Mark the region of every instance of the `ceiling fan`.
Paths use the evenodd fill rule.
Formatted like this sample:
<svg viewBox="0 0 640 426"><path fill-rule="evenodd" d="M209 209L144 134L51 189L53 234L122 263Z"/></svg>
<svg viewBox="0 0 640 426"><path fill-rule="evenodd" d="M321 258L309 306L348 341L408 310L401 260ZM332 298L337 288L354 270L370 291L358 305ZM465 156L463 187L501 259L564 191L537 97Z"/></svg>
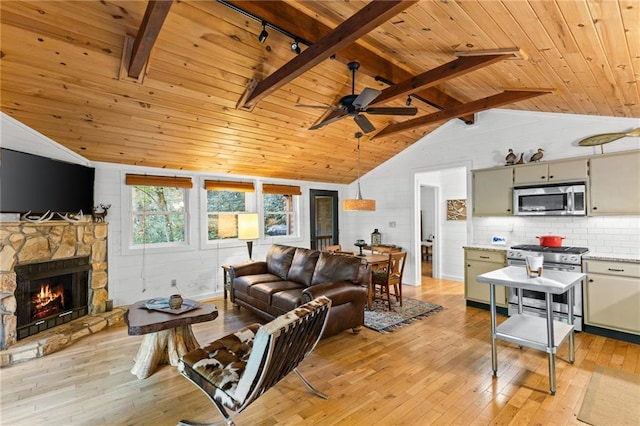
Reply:
<svg viewBox="0 0 640 426"><path fill-rule="evenodd" d="M378 115L394 115L413 116L417 114L417 107L368 107L382 92L371 88L366 88L359 94L355 94L355 75L360 65L358 62L349 62L348 67L352 74L352 93L342 97L336 106L295 105L299 107L326 109L335 112L330 114L321 122L313 126L308 130L315 130L346 117L350 115L365 134L374 131L375 127L363 113Z"/></svg>

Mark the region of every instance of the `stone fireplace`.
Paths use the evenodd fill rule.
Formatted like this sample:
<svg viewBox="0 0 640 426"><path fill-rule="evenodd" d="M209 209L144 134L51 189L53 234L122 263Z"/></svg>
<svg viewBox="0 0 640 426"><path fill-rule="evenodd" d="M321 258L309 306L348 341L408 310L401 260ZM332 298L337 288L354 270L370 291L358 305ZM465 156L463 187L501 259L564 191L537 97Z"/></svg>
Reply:
<svg viewBox="0 0 640 426"><path fill-rule="evenodd" d="M55 221L41 223L21 222L0 222L0 350L5 350L22 338L85 315L93 315L105 312L108 295L107 252L107 224L87 222L72 223ZM33 313L26 304L32 304ZM27 290L19 288L28 284ZM57 268L61 271L51 271Z"/></svg>

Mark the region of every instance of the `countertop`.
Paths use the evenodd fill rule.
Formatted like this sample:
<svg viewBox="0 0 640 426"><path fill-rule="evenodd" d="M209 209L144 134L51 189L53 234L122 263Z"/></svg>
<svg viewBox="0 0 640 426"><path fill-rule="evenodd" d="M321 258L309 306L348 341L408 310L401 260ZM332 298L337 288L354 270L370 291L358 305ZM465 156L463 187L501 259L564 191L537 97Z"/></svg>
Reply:
<svg viewBox="0 0 640 426"><path fill-rule="evenodd" d="M604 253L588 252L582 256L582 260L593 260L608 261L632 263L636 263L640 264L640 255L636 254ZM511 248L510 246L506 246L486 244L470 244L463 246L463 249L470 249L499 252L503 252Z"/></svg>
<svg viewBox="0 0 640 426"><path fill-rule="evenodd" d="M498 245L488 245L490 244L484 245L479 244L477 245L466 245L462 247L465 249L473 249L489 251L505 251L510 248L508 246Z"/></svg>
<svg viewBox="0 0 640 426"><path fill-rule="evenodd" d="M562 294L580 282L587 275L583 273L551 270L544 270L542 277L529 278L527 274L526 269L518 266L509 266L483 274L477 276L476 281L484 283L498 285L556 294Z"/></svg>
<svg viewBox="0 0 640 426"><path fill-rule="evenodd" d="M640 263L640 255L626 254L618 254L598 253L594 253L590 252L583 255L582 258L584 260L589 260L612 261L617 262L636 263Z"/></svg>

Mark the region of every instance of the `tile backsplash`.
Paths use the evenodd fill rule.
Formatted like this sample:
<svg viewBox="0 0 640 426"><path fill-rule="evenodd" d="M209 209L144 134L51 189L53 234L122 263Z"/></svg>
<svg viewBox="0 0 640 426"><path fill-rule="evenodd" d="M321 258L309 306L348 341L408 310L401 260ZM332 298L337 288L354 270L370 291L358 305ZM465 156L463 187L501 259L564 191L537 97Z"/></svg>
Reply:
<svg viewBox="0 0 640 426"><path fill-rule="evenodd" d="M556 217L507 217L473 218L473 244L490 244L491 238L496 234L507 238L507 246L519 244L538 244L537 236L546 235L557 235L565 237L562 245L588 247L591 253L606 254L615 254L640 255L640 217L636 216L567 217L554 216Z"/></svg>

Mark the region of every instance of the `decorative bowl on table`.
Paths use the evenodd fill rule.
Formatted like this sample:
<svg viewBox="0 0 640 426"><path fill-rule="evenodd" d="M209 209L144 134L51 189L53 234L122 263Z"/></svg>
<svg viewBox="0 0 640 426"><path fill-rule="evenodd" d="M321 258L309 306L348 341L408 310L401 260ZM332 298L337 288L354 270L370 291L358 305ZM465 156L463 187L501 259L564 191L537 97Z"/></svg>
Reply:
<svg viewBox="0 0 640 426"><path fill-rule="evenodd" d="M355 242L354 246L359 247L360 251L358 255L359 256L363 256L363 252L362 250L365 245L366 247L366 243L365 240L359 239Z"/></svg>

